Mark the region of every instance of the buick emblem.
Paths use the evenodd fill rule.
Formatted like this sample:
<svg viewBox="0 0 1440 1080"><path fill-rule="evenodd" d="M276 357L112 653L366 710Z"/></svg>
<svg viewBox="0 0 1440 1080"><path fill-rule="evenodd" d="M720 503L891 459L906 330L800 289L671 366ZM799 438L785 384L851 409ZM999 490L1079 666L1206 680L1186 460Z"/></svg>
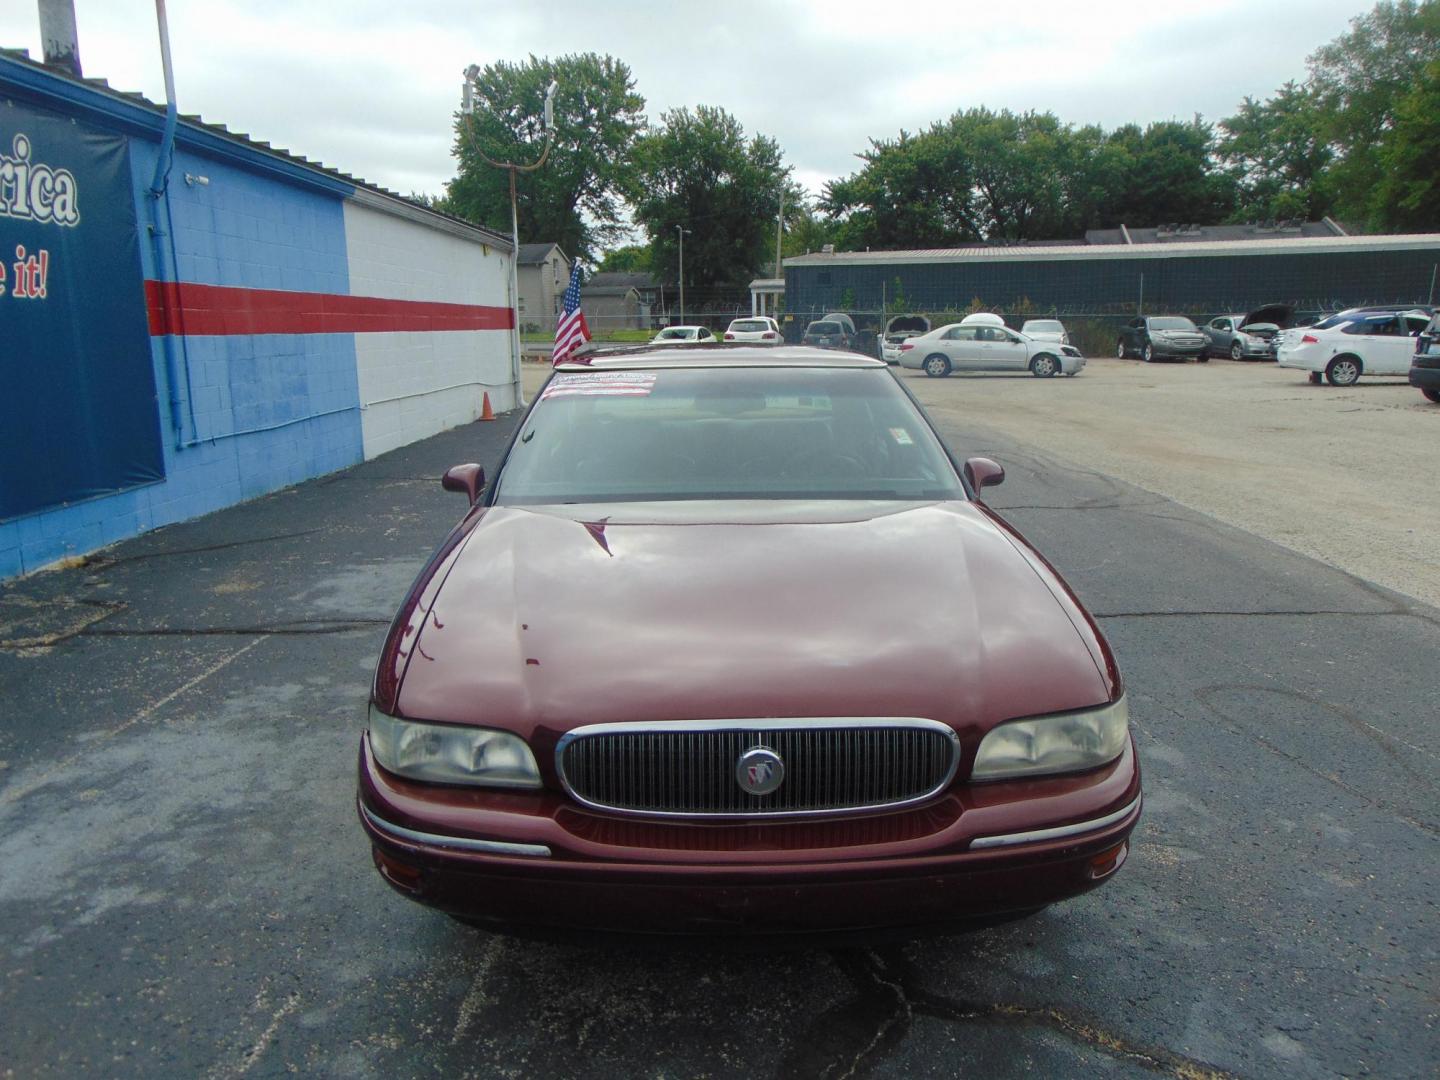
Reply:
<svg viewBox="0 0 1440 1080"><path fill-rule="evenodd" d="M747 750L739 757L736 767L736 779L743 791L756 796L768 795L777 789L783 781L785 772L784 763L778 754L766 747L760 746Z"/></svg>

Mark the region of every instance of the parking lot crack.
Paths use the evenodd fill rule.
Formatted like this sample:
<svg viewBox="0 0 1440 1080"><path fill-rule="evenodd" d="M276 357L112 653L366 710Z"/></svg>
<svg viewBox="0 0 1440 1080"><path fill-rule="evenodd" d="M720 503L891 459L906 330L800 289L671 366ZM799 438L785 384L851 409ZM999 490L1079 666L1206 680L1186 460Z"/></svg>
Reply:
<svg viewBox="0 0 1440 1080"><path fill-rule="evenodd" d="M1203 708L1216 718L1221 729L1238 738L1249 738L1264 749L1374 809L1387 813L1402 822L1431 835L1440 835L1440 824L1416 818L1404 808L1371 796L1343 780L1337 775L1319 768L1288 751L1259 733L1242 728L1230 715L1214 704L1213 697L1221 690L1251 689L1274 693L1294 693L1269 687L1239 687L1222 685L1201 688L1195 695ZM1177 711L1160 703L1177 719L1185 719ZM1374 730L1372 725L1365 725L1372 728L1373 733L1387 740L1393 737ZM1413 769L1405 770L1414 776ZM1302 700L1310 700L1296 694Z"/></svg>
<svg viewBox="0 0 1440 1080"><path fill-rule="evenodd" d="M1232 1080L1234 1075L1212 1065L1165 1049L1140 1045L1088 1019L1056 1007L956 999L924 990L901 948L834 952L834 961L856 991L856 996L821 1014L783 1061L778 1075L785 1078L807 1076L849 1080L867 1075L908 1033L917 1015L954 1023L995 1023L1045 1028L1073 1042L1156 1073L1182 1080Z"/></svg>
<svg viewBox="0 0 1440 1080"><path fill-rule="evenodd" d="M128 563L229 550L235 548L304 537L327 531L324 526L311 529L235 540L211 545L168 549L124 555L97 553L84 557L80 565L89 570L104 570Z"/></svg>
<svg viewBox="0 0 1440 1080"><path fill-rule="evenodd" d="M98 743L115 737L147 719L172 702L188 693L242 657L264 641L269 635L259 635L242 647L227 654L175 689L144 706L118 725L94 734L86 743L83 752L68 755L35 777L0 790L0 805L13 804L48 784L58 775L80 762L94 756Z"/></svg>
<svg viewBox="0 0 1440 1080"><path fill-rule="evenodd" d="M197 636L318 635L351 633L389 624L389 619L369 617L349 617L334 619L294 620L280 623L226 626L188 627L107 628L79 632L78 636L93 637L178 637Z"/></svg>
<svg viewBox="0 0 1440 1080"><path fill-rule="evenodd" d="M117 601L63 597L43 600L12 593L0 599L0 632L15 629L37 631L32 633L0 638L0 650L24 650L49 648L82 634L100 622L126 609L127 604Z"/></svg>

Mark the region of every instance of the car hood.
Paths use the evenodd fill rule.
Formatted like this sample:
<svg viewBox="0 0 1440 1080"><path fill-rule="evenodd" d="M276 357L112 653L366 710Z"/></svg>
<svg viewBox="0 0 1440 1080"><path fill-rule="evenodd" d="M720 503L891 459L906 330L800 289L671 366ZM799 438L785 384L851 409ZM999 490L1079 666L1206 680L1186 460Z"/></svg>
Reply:
<svg viewBox="0 0 1440 1080"><path fill-rule="evenodd" d="M1274 324L1279 329L1289 328L1293 322L1294 312L1294 306L1286 304L1277 303L1262 306L1247 314L1242 321L1242 326L1253 324Z"/></svg>
<svg viewBox="0 0 1440 1080"><path fill-rule="evenodd" d="M1106 647L1057 577L1016 537L974 503L685 502L525 508L495 507L481 513L419 626L418 640L393 642L405 663L397 710L407 717L504 727L545 744L573 726L598 722L812 716L906 716L935 718L973 736L1003 719L1102 704L1118 692Z"/></svg>

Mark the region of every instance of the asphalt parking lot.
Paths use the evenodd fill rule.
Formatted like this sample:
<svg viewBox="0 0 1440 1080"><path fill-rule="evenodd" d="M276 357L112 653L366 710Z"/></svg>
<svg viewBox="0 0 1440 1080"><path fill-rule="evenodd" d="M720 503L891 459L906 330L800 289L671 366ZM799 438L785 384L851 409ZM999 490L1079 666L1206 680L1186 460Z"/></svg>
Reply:
<svg viewBox="0 0 1440 1080"><path fill-rule="evenodd" d="M1435 557L1435 539L1440 533L1434 448L1440 438L1440 410L1400 377L1364 377L1352 388L1310 385L1306 373L1264 362L1144 362L1099 356L1078 377L1042 380L1026 375L967 375L935 380L905 369L902 376L940 420L961 425L980 419L992 430L1070 462L1115 476L1312 557L1431 604L1440 606L1440 560Z"/></svg>
<svg viewBox="0 0 1440 1080"><path fill-rule="evenodd" d="M876 1076L1433 1076L1437 1057L1440 827L1439 611L1011 434L952 400L934 412L955 451L995 456L1010 473L991 498L1060 568L1111 637L1126 675L1148 798L1130 862L1110 886L1027 921L973 935L864 949L733 950L536 943L483 934L395 897L374 873L353 809L353 770L369 673L388 619L416 570L462 508L434 479L456 461L493 462L515 418L458 429L346 471L120 545L81 566L0 586L0 991L0 1076ZM948 380L944 393L972 392L982 381Z"/></svg>

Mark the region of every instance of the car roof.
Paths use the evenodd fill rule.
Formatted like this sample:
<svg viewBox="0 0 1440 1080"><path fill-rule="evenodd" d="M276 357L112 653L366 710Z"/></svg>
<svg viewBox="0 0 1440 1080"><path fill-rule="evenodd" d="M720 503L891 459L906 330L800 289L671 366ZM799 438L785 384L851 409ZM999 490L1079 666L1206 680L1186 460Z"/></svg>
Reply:
<svg viewBox="0 0 1440 1080"><path fill-rule="evenodd" d="M650 368L799 367L832 368L889 368L884 361L861 354L799 346L761 347L742 345L713 345L698 349L674 348L651 349L643 346L620 348L586 354L584 362L570 361L557 366L556 370L572 372Z"/></svg>
<svg viewBox="0 0 1440 1080"><path fill-rule="evenodd" d="M977 325L998 326L1005 326L1004 319L997 314L986 312L978 312L967 315L960 321L960 325L967 326Z"/></svg>

